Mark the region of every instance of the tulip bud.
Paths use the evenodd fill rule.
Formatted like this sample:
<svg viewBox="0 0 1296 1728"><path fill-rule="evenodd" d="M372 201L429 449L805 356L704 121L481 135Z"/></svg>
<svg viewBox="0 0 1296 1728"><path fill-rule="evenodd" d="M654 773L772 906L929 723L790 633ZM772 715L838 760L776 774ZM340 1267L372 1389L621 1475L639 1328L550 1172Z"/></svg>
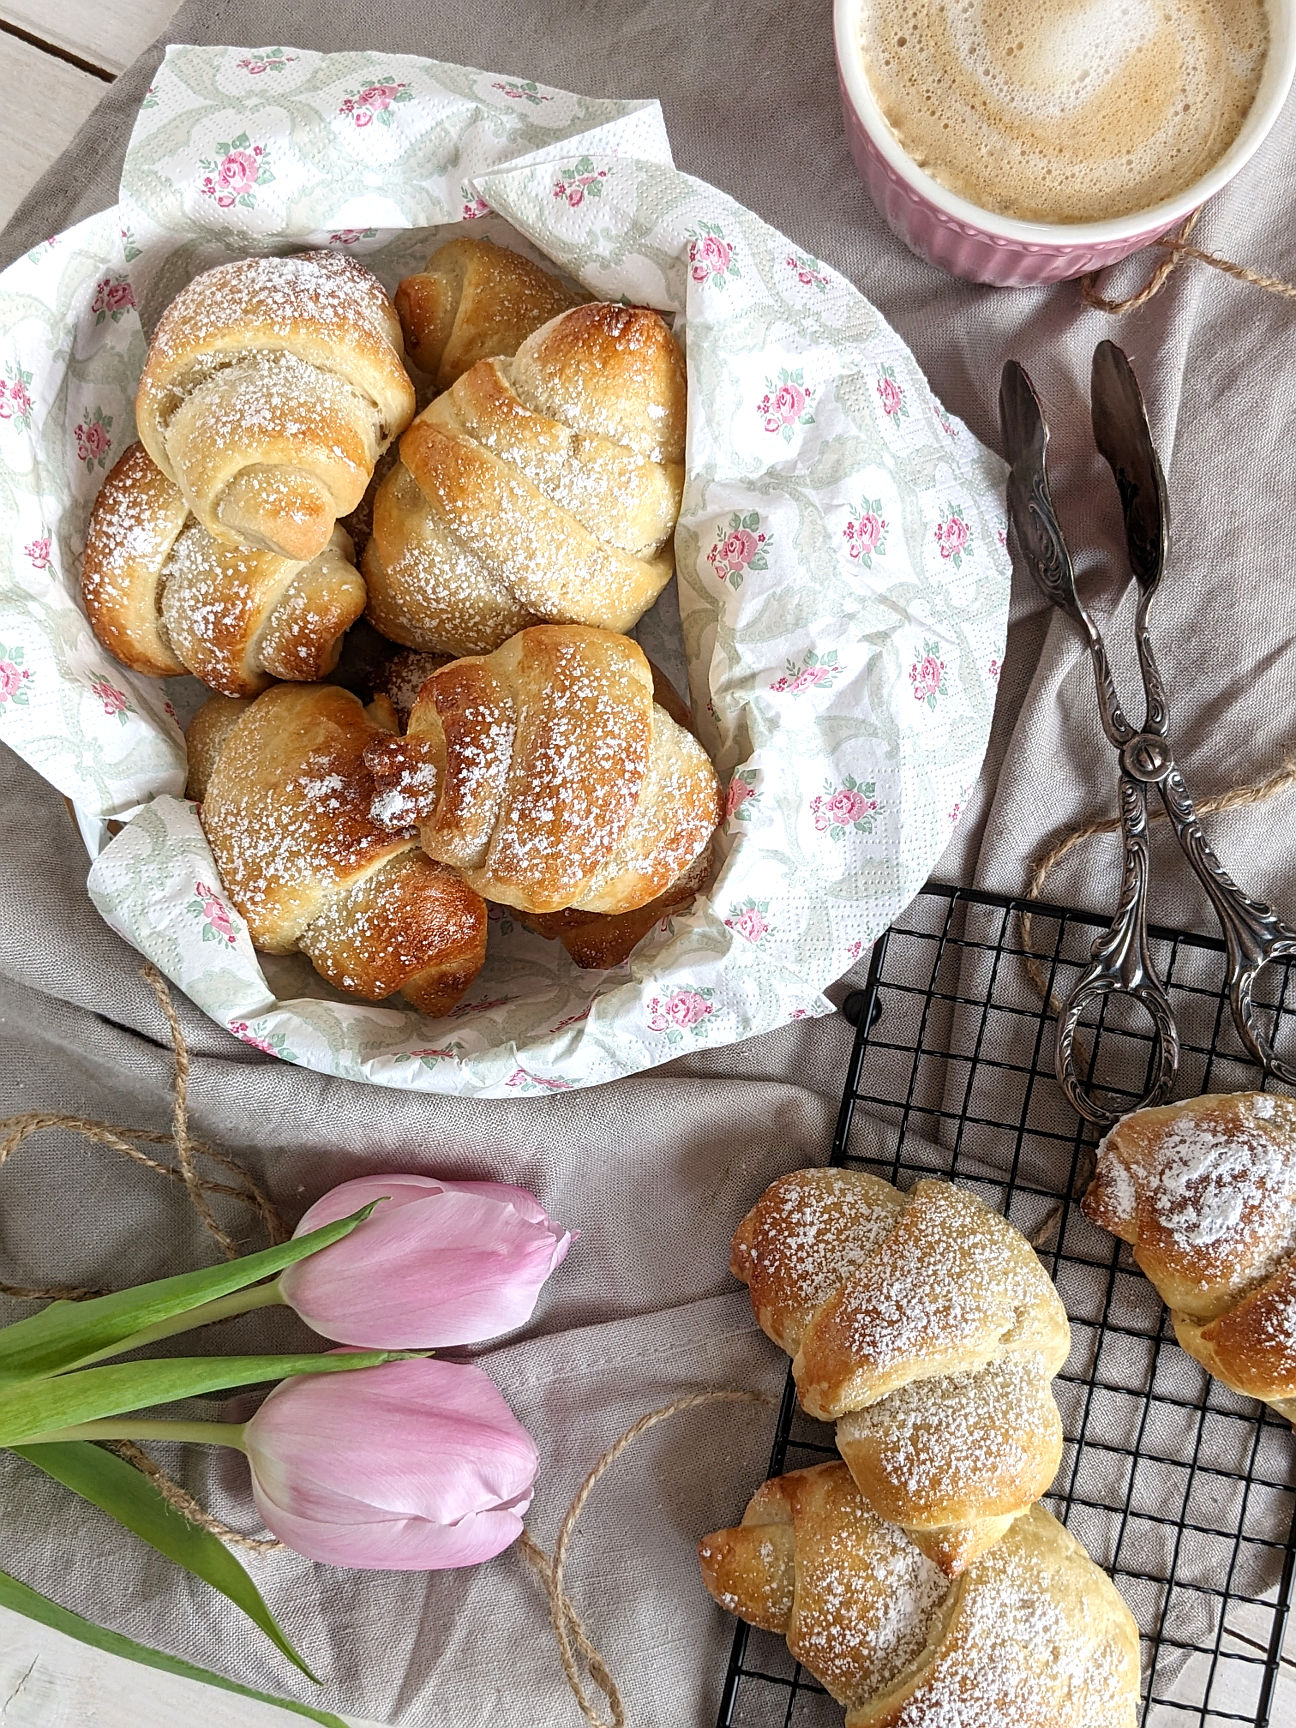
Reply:
<svg viewBox="0 0 1296 1728"><path fill-rule="evenodd" d="M313 1330L335 1341L365 1348L433 1348L477 1342L520 1326L530 1318L545 1280L564 1257L573 1237L552 1223L533 1196L521 1188L488 1182L454 1182L408 1174L354 1179L333 1189L307 1211L294 1233L299 1236L377 1200L373 1214L346 1237L289 1268L280 1279L281 1296Z"/></svg>
<svg viewBox="0 0 1296 1728"><path fill-rule="evenodd" d="M430 1571L473 1564L499 1554L521 1534L538 1462L534 1444L487 1376L473 1365L415 1358L339 1375L302 1376L280 1383L244 1427L242 1441L251 1465L254 1500L266 1525L286 1545L313 1560L342 1567Z"/></svg>

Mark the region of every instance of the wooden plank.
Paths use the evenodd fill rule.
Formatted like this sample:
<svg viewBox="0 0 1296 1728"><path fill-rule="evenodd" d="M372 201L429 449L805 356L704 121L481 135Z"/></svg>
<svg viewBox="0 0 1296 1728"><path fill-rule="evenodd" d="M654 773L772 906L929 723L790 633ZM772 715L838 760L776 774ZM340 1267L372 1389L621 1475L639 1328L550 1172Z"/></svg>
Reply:
<svg viewBox="0 0 1296 1728"><path fill-rule="evenodd" d="M92 1650L62 1635L0 1608L0 1719L6 1728L170 1728L199 1722L206 1728L302 1728L304 1717ZM352 1728L372 1728L355 1719Z"/></svg>
<svg viewBox="0 0 1296 1728"><path fill-rule="evenodd" d="M7 34L0 32L0 84L10 93L0 109L0 155L6 163L6 172L0 184L0 225L7 220L26 192L63 149L104 93L104 82Z"/></svg>
<svg viewBox="0 0 1296 1728"><path fill-rule="evenodd" d="M78 0L0 0L0 20L115 76L163 33L176 9L175 0Z"/></svg>

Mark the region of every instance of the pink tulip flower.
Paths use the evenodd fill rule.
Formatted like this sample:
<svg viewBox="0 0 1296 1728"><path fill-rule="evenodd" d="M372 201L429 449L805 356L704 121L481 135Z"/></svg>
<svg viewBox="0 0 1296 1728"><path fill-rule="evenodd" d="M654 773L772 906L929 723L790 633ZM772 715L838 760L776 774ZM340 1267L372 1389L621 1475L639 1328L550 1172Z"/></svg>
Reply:
<svg viewBox="0 0 1296 1728"><path fill-rule="evenodd" d="M308 1210L295 1231L300 1236L377 1201L373 1214L346 1237L289 1268L280 1279L280 1295L312 1329L335 1341L365 1348L433 1348L478 1342L522 1325L530 1318L545 1280L564 1257L573 1238L550 1220L533 1196L522 1188L488 1182L455 1182L408 1174L357 1178L333 1189Z"/></svg>
<svg viewBox="0 0 1296 1728"><path fill-rule="evenodd" d="M254 1499L265 1524L286 1545L315 1561L340 1567L431 1571L474 1564L499 1554L521 1534L537 1467L536 1447L487 1376L472 1365L414 1358L345 1374L296 1377L278 1385L242 1430L242 1445L250 1461Z"/></svg>

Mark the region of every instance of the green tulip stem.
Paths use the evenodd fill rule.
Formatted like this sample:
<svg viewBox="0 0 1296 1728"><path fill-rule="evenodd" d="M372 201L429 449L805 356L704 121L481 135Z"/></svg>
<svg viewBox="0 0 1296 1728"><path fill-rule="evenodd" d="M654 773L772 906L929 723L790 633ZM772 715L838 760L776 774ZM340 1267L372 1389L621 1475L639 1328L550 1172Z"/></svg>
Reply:
<svg viewBox="0 0 1296 1728"><path fill-rule="evenodd" d="M244 1425L220 1422L155 1419L126 1415L93 1420L40 1434L23 1443L30 1446L79 1440L157 1440L232 1447L245 1452Z"/></svg>
<svg viewBox="0 0 1296 1728"><path fill-rule="evenodd" d="M231 1318L256 1309L285 1303L277 1279L241 1289L155 1323L111 1345L76 1360L59 1372L65 1372L90 1365L154 1343L159 1340L192 1329Z"/></svg>

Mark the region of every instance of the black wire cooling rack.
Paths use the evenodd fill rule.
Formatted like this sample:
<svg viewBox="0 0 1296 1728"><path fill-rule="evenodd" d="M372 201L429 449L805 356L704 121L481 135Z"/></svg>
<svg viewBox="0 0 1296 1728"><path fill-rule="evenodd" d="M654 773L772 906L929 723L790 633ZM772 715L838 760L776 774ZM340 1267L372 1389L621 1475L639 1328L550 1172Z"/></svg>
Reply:
<svg viewBox="0 0 1296 1728"><path fill-rule="evenodd" d="M1035 1241L1071 1315L1074 1346L1056 1386L1067 1443L1049 1506L1112 1575L1141 1627L1144 1728L1270 1724L1296 1556L1296 1436L1264 1406L1230 1393L1178 1348L1161 1302L1122 1244L1086 1221L1077 1203L1091 1171L1095 1131L1075 1116L1052 1075L1055 1021L1048 999L1066 994L1105 919L1073 910L932 884L874 947L867 984L844 1004L857 1029L832 1150L832 1162L871 1170L906 1188L923 1174L957 1178L1003 1210ZM1183 1050L1175 1096L1258 1087L1262 1078L1236 1039L1223 992L1222 942L1154 926L1151 944L1179 1023ZM719 1728L840 1728L842 1713L775 1635L739 1625L722 1695ZM1087 1035L1087 1069L1119 1100L1136 1101L1151 1081L1151 1028L1109 1001ZM771 1476L834 1456L831 1431L800 1413L789 1376L770 1465ZM1276 1044L1296 1010L1289 962L1263 972L1257 998Z"/></svg>

